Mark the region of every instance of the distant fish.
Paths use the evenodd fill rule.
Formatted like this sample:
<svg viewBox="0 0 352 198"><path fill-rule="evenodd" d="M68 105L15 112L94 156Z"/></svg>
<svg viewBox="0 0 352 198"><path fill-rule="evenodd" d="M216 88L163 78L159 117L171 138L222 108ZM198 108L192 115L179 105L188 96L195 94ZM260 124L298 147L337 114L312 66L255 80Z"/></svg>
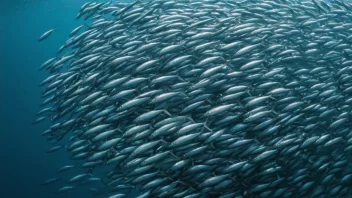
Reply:
<svg viewBox="0 0 352 198"><path fill-rule="evenodd" d="M109 197L110 198L120 198L125 197L125 194L116 194Z"/></svg>
<svg viewBox="0 0 352 198"><path fill-rule="evenodd" d="M79 26L73 30L70 34L70 38L71 37L77 33L80 29L84 27L84 25L80 25L82 26Z"/></svg>
<svg viewBox="0 0 352 198"><path fill-rule="evenodd" d="M57 170L57 173L59 173L67 171L76 166L72 165L66 165L68 166L64 166Z"/></svg>
<svg viewBox="0 0 352 198"><path fill-rule="evenodd" d="M41 122L47 118L46 116L43 116L36 119L36 120L32 122L33 125L37 124Z"/></svg>
<svg viewBox="0 0 352 198"><path fill-rule="evenodd" d="M51 148L47 151L47 153L51 153L56 151L60 149L61 148L63 147L61 146L55 146Z"/></svg>
<svg viewBox="0 0 352 198"><path fill-rule="evenodd" d="M65 186L61 188L56 192L59 193L63 193L71 190L75 187L73 186Z"/></svg>
<svg viewBox="0 0 352 198"><path fill-rule="evenodd" d="M44 181L42 185L47 185L55 183L59 181L61 179L57 178L53 178L49 179L45 181Z"/></svg>
<svg viewBox="0 0 352 198"><path fill-rule="evenodd" d="M44 33L38 40L38 42L40 42L48 38L52 33L52 32L56 30L55 28L53 29L52 29Z"/></svg>

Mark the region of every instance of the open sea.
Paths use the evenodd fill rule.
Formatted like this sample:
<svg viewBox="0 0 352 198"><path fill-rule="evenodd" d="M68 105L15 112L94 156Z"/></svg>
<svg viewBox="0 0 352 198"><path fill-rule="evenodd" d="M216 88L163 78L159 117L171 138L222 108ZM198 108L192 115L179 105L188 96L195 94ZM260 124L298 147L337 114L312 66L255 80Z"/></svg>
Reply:
<svg viewBox="0 0 352 198"><path fill-rule="evenodd" d="M92 27L91 20L75 19L86 0L0 0L0 198L71 198L108 197L115 193L125 193L127 197L135 198L139 191L147 192L148 197L222 197L328 197L352 197L352 104L352 4L344 0L318 1L295 1L285 0L265 1L245 0L241 2L228 0L203 0L137 1L133 4L125 4L133 1L111 1L111 5L87 4L82 15L96 14ZM54 93L52 107L43 122L33 125L47 90ZM61 58L46 66L53 73L58 73L53 84L40 87L40 83L49 76L47 71L38 71L45 61L56 56ZM83 24L80 34L69 41L71 30ZM76 167L59 175L56 170L68 164ZM45 40L38 42L39 37L50 29L56 29ZM44 186L43 182L54 177L60 180L56 183ZM59 188L71 185L76 186L61 194L57 193ZM72 49L66 49L57 55L58 50L66 41ZM79 169L83 162L72 158L88 160L85 169ZM101 191L95 196L96 189L109 189L116 188L114 192ZM59 146L56 152L46 152L54 146ZM65 59L69 60L61 64L53 65ZM87 172L79 179L73 177ZM90 180L95 174L101 177ZM107 1L93 0L98 3Z"/></svg>

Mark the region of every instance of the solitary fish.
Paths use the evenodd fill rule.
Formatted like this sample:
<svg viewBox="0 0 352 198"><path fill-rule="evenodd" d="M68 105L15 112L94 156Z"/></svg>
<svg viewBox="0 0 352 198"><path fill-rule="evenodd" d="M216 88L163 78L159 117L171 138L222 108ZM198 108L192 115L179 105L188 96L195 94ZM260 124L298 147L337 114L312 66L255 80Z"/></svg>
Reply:
<svg viewBox="0 0 352 198"><path fill-rule="evenodd" d="M38 42L40 42L48 38L52 33L52 32L56 30L55 28L53 29L52 29L44 33L38 40Z"/></svg>

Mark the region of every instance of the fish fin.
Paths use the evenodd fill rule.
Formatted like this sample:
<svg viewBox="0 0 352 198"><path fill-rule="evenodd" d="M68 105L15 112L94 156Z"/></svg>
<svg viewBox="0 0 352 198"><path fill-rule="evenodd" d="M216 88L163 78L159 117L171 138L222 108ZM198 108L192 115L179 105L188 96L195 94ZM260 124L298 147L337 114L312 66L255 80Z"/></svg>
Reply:
<svg viewBox="0 0 352 198"><path fill-rule="evenodd" d="M350 57L346 51L344 49L343 52L346 58L350 58Z"/></svg>
<svg viewBox="0 0 352 198"><path fill-rule="evenodd" d="M208 99L205 100L210 104L214 104Z"/></svg>
<svg viewBox="0 0 352 198"><path fill-rule="evenodd" d="M168 111L166 108L163 110L165 114L171 117L172 116Z"/></svg>
<svg viewBox="0 0 352 198"><path fill-rule="evenodd" d="M114 129L121 133L123 133L123 132L120 128L116 127L118 128Z"/></svg>
<svg viewBox="0 0 352 198"><path fill-rule="evenodd" d="M160 141L166 144L170 144L162 138L161 137Z"/></svg>
<svg viewBox="0 0 352 198"><path fill-rule="evenodd" d="M210 131L212 131L207 125L208 117L205 122L203 124L204 128Z"/></svg>
<svg viewBox="0 0 352 198"><path fill-rule="evenodd" d="M188 119L194 123L196 123L193 118L189 115L185 117L187 117L187 119Z"/></svg>
<svg viewBox="0 0 352 198"><path fill-rule="evenodd" d="M250 92L250 90L247 90L246 92L249 96L253 97Z"/></svg>
<svg viewBox="0 0 352 198"><path fill-rule="evenodd" d="M176 158L179 159L181 157L176 156L171 150L169 153Z"/></svg>

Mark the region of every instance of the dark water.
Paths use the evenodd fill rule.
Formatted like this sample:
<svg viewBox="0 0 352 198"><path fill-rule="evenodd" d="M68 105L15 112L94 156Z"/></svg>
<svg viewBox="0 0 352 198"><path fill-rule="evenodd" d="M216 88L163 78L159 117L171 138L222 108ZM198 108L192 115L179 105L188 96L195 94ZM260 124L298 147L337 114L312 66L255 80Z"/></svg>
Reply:
<svg viewBox="0 0 352 198"><path fill-rule="evenodd" d="M48 187L42 187L41 183L55 175L58 168L72 163L63 150L50 154L45 153L51 146L40 134L49 127L49 123L32 126L32 121L36 118L35 115L39 109L41 90L38 85L48 75L44 72L37 71L41 64L55 55L60 46L66 41L72 29L84 23L75 19L79 9L87 0L0 0L0 84L1 88L0 99L0 121L0 138L1 142L0 157L0 198L48 198L63 197L67 198L74 197L92 197L89 191L83 187L77 188L71 192L60 195L53 193L65 183L61 183ZM38 39L43 33L52 28L58 28L45 42L37 43ZM75 175L71 171L70 176Z"/></svg>

